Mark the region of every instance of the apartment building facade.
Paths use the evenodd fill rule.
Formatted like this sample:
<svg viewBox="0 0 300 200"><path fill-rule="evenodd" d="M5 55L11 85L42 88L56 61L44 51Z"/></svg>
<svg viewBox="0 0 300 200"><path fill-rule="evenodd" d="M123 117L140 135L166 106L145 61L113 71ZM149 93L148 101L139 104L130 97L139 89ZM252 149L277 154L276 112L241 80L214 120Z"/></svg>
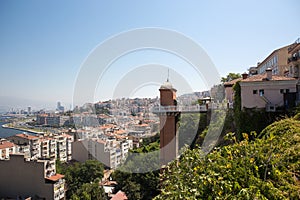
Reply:
<svg viewBox="0 0 300 200"><path fill-rule="evenodd" d="M23 154L12 154L9 160L0 160L0 198L9 199L14 199L26 197L38 198L48 200L61 200L65 199L65 182L63 178L63 175L54 173L47 174L48 162L44 160L32 161L26 161Z"/></svg>
<svg viewBox="0 0 300 200"><path fill-rule="evenodd" d="M97 160L101 162L106 166L110 168L114 169L118 166L125 160L130 148L132 148L133 144L132 145L132 140L124 140L120 141L112 140L108 140L106 141L98 139L81 139L83 140L79 140L72 143L72 155L73 159L80 162L84 162L87 160L93 159Z"/></svg>
<svg viewBox="0 0 300 200"><path fill-rule="evenodd" d="M289 69L288 68L287 59L288 59L290 55L288 51L288 49L293 45L291 44L275 50L269 55L261 62L258 63L256 69L256 73L253 71L255 71L254 68L250 68L252 72L250 73L254 75L257 74L264 74L269 67L272 71L272 74L275 75L283 76L285 75L285 71Z"/></svg>
<svg viewBox="0 0 300 200"><path fill-rule="evenodd" d="M13 136L8 137L7 139L17 145L18 145L18 152L20 153L24 153L26 158L31 159L37 159L41 157L40 144L39 137L33 135L25 134L27 133L23 133L21 134L17 134Z"/></svg>
<svg viewBox="0 0 300 200"><path fill-rule="evenodd" d="M52 126L56 127L65 125L70 119L70 117L69 116L65 116L53 114L47 113L49 114L40 114L36 116L36 121L37 125Z"/></svg>

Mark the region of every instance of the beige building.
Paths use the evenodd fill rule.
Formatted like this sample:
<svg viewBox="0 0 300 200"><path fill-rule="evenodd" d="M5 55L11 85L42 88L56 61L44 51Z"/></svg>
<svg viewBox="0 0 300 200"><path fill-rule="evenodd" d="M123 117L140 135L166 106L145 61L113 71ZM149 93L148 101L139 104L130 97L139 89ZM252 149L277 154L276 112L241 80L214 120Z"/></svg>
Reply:
<svg viewBox="0 0 300 200"><path fill-rule="evenodd" d="M78 161L80 162L84 162L87 160L93 159L97 160L101 162L106 166L110 168L114 169L122 163L127 157L129 150L129 149L133 148L133 144L132 140L126 139L122 140L108 139L106 141L98 139L85 139L83 140L79 140L72 143L72 155L73 159Z"/></svg>
<svg viewBox="0 0 300 200"><path fill-rule="evenodd" d="M257 75L251 76L240 81L241 91L241 98L242 108L266 108L266 111L273 111L284 110L291 107L295 105L296 95L296 89L297 79L289 77L280 76L276 75L272 75L272 70L267 68L266 73Z"/></svg>
<svg viewBox="0 0 300 200"><path fill-rule="evenodd" d="M26 161L23 154L13 155L12 153L9 160L4 160L0 161L0 199L14 199L28 197L43 199L48 200L60 200L65 199L65 182L62 175L53 173L48 174L47 171L51 167L47 160L39 161Z"/></svg>
<svg viewBox="0 0 300 200"><path fill-rule="evenodd" d="M111 168L115 168L117 167L117 163L116 159L117 157L117 153L115 149L108 146L109 144L102 140L96 139L88 139L84 140L80 140L73 142L72 147L72 153L73 159L80 162L84 162L87 160L95 159L101 162L106 166Z"/></svg>
<svg viewBox="0 0 300 200"><path fill-rule="evenodd" d="M288 50L291 46L292 45L288 45L286 46L275 50L261 62L259 62L256 68L257 72L257 74L264 74L266 71L266 69L270 68L272 69L272 73L273 75L277 75L284 76L286 70L288 70L288 67L287 60L290 54L289 54ZM252 74L253 72L254 68L249 68L252 70Z"/></svg>

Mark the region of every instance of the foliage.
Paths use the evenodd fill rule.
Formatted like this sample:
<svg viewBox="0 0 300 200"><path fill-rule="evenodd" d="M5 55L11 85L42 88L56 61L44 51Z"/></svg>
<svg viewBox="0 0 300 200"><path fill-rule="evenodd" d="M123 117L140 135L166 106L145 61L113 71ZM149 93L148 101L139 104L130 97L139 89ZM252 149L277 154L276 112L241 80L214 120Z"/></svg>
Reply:
<svg viewBox="0 0 300 200"><path fill-rule="evenodd" d="M157 195L159 194L159 171L156 171L144 173L132 173L118 170L114 172L112 176L118 183L116 190L119 190L126 191L126 196L127 194L128 199L137 199L135 200L144 199L151 199Z"/></svg>
<svg viewBox="0 0 300 200"><path fill-rule="evenodd" d="M104 169L103 164L98 161L94 160L88 160L83 163L76 162L71 165L64 164L59 161L56 162L57 168L57 172L64 174L67 186L67 198L76 199L105 199L104 192L103 188L99 188L99 181L103 176L103 171Z"/></svg>
<svg viewBox="0 0 300 200"><path fill-rule="evenodd" d="M211 153L204 157L200 148L192 150L187 150L178 162L174 162L167 166L162 176L163 182L161 192L155 199L299 199L300 197L300 129L300 122L293 119L285 119L274 123L267 127L261 132L261 136L253 141L249 140L250 135L246 134L242 134L243 138L242 142L237 142L234 133L229 133L227 136L234 144L217 148ZM255 131L250 134L256 136Z"/></svg>
<svg viewBox="0 0 300 200"><path fill-rule="evenodd" d="M118 185L117 184L116 190L121 190L126 192L128 199L137 199L135 200L144 199L151 199L156 196L159 192L159 170L155 170L159 168L159 145L158 140L147 145L137 149L131 152L128 157L125 163L112 174L112 178L117 181Z"/></svg>
<svg viewBox="0 0 300 200"><path fill-rule="evenodd" d="M103 200L107 198L104 195L104 191L99 186L99 179L97 179L93 182L87 183L82 184L80 188L75 192L77 193L73 193L70 199L73 200L93 200L91 199L99 200Z"/></svg>
<svg viewBox="0 0 300 200"><path fill-rule="evenodd" d="M196 113L198 114L181 114L180 121L180 125L178 129L179 138L178 136L179 142L178 140L179 149L180 149L186 146L184 145L193 146L197 137L205 128L207 124L206 123L206 114L200 114Z"/></svg>
<svg viewBox="0 0 300 200"><path fill-rule="evenodd" d="M242 77L240 73L229 73L226 77L222 77L221 80L222 83L228 82L235 79L240 78Z"/></svg>
<svg viewBox="0 0 300 200"><path fill-rule="evenodd" d="M130 152L135 153L145 153L159 150L160 146L160 145L159 141L154 141L154 142L147 144L149 145L144 145L136 149L132 150L130 150Z"/></svg>
<svg viewBox="0 0 300 200"><path fill-rule="evenodd" d="M160 134L158 133L156 134L155 135L151 137L143 138L142 146L146 146L150 144L150 143L154 143L155 142L159 143L160 138Z"/></svg>

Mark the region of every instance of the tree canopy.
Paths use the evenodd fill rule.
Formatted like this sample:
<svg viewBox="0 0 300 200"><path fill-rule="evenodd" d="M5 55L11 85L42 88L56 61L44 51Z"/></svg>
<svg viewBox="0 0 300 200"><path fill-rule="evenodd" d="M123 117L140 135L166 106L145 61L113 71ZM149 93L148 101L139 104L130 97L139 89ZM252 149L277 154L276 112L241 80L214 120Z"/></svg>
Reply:
<svg viewBox="0 0 300 200"><path fill-rule="evenodd" d="M235 79L240 78L242 77L240 73L229 73L226 77L222 77L221 80L222 83L228 82Z"/></svg>
<svg viewBox="0 0 300 200"><path fill-rule="evenodd" d="M117 184L116 190L120 190L124 191L129 199L133 199L137 200L141 199L146 200L151 199L159 194L159 170L151 171L147 169L158 169L159 167L158 156L159 158L159 134L153 137L146 140L140 148L130 151L134 154L130 154L125 163L112 174L113 179L117 181L118 185ZM152 152L152 154L148 154L146 153ZM132 173L132 171L136 171L136 173ZM145 153L148 155L143 154Z"/></svg>
<svg viewBox="0 0 300 200"><path fill-rule="evenodd" d="M96 160L88 160L83 163L76 162L71 165L63 164L57 161L57 172L64 174L67 186L67 199L75 199L73 200L82 199L87 200L94 199L99 200L106 199L103 188L99 187L99 182L103 176L103 171L104 169L103 164Z"/></svg>
<svg viewBox="0 0 300 200"><path fill-rule="evenodd" d="M237 142L234 133L230 133L225 137L233 142L233 144L217 148L207 156L203 156L201 149L187 150L178 162L174 162L167 166L162 176L163 182L161 192L155 199L300 199L300 124L297 117L294 118L281 120L266 127L258 136L254 131L249 134L243 133L244 140ZM255 140L249 141L250 136L255 137Z"/></svg>

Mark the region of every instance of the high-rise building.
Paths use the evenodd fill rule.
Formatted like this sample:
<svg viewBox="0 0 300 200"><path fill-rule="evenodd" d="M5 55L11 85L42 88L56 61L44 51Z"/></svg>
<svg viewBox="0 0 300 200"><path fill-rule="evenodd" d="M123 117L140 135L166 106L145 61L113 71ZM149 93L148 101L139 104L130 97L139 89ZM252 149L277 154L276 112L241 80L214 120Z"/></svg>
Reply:
<svg viewBox="0 0 300 200"><path fill-rule="evenodd" d="M30 113L31 115L31 107L29 106L27 111L29 115Z"/></svg>
<svg viewBox="0 0 300 200"><path fill-rule="evenodd" d="M64 112L64 108L61 104L61 102L57 102L57 106L56 110L60 112Z"/></svg>

